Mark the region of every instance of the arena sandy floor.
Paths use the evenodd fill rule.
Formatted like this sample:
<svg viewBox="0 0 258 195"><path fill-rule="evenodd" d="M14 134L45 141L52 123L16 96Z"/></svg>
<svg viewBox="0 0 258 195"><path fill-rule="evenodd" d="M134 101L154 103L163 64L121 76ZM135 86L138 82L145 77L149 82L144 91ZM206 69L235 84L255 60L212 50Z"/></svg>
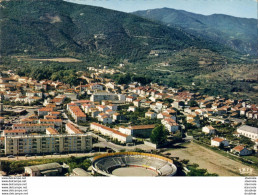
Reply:
<svg viewBox="0 0 258 195"><path fill-rule="evenodd" d="M155 172L151 170L141 167L124 167L116 169L112 172L113 175L118 176L155 176L159 175Z"/></svg>

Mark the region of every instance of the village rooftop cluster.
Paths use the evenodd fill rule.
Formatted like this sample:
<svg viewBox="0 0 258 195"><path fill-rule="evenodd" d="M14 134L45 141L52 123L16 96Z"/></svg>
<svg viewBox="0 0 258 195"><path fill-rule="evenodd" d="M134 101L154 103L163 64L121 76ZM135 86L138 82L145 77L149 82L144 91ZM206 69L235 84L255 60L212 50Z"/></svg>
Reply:
<svg viewBox="0 0 258 195"><path fill-rule="evenodd" d="M1 133L0 142L2 155L11 156L63 153L90 152L94 146L92 138L102 137L113 144L123 146L126 150L140 142L148 148L166 147L166 142L162 147L150 142L151 133L157 124L162 124L169 133L169 139L175 142L175 137L194 139L207 145L207 139L210 146L219 147L238 155L251 155L257 153L258 137L258 128L247 124L248 121L256 121L258 117L258 106L250 103L246 100L236 100L210 96L179 89L163 86L153 83L146 85L137 82L119 85L113 81L102 76L104 74L115 74L117 70L105 68L98 69L91 67L87 71L77 74L82 83L75 87L58 81L44 80L38 81L31 78L18 76L10 70L3 73L8 76L0 77L0 113ZM242 142L244 136L248 140L247 144ZM226 128L233 130L225 133Z"/></svg>

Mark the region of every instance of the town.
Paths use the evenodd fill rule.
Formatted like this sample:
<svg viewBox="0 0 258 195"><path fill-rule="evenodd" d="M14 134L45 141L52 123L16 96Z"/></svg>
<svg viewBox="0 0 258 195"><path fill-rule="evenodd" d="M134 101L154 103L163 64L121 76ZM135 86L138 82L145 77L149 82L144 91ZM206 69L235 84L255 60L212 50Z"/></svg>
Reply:
<svg viewBox="0 0 258 195"><path fill-rule="evenodd" d="M152 153L163 150L171 152L170 147L177 151L176 146L193 142L224 154L248 164L257 166L258 130L257 126L258 114L258 106L247 100L240 100L210 96L185 90L162 86L155 83L144 85L138 82L134 82L127 84L118 84L103 75L107 74L116 74L120 71L106 67L97 68L89 67L87 71L76 73L81 82L77 87L57 81L47 80L38 80L20 76L11 70L3 71L0 80L0 121L1 125L0 150L1 159L9 161L16 160L32 159L47 155L52 158L58 156L103 153L133 151L142 151ZM51 175L56 170L62 169L61 165L55 162L51 164L39 165L35 170L42 168L41 174ZM73 174L80 173L85 176L90 174L76 167ZM36 174L28 173L34 168L25 166L25 172L30 175Z"/></svg>

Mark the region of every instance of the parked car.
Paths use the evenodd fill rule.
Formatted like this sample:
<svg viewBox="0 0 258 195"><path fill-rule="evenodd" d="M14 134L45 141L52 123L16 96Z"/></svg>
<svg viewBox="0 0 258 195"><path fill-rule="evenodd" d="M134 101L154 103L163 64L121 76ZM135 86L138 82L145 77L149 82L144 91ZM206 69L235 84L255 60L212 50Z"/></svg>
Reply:
<svg viewBox="0 0 258 195"><path fill-rule="evenodd" d="M10 158L14 158L16 157L12 155L10 155L6 157Z"/></svg>

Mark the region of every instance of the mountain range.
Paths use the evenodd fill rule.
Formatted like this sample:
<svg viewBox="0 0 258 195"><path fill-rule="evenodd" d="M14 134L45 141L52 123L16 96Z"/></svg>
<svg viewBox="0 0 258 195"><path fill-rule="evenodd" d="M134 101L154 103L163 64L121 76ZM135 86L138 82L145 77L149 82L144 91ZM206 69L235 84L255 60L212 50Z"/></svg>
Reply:
<svg viewBox="0 0 258 195"><path fill-rule="evenodd" d="M155 50L178 51L191 47L216 51L226 51L226 48L209 40L204 40L197 36L185 31L180 28L161 24L159 22L151 21L135 15L97 7L66 2L61 0L8 0L2 0L0 3L0 37L1 55L5 56L12 55L57 56L68 56L85 58L89 58L93 56L96 58L113 58L135 60L147 57L151 51Z"/></svg>
<svg viewBox="0 0 258 195"><path fill-rule="evenodd" d="M151 20L152 21L157 21L170 27L179 27L185 31L194 35L200 37L217 42L240 52L247 54L254 55L258 55L258 26L257 19L247 18L242 18L236 17L220 14L215 14L207 16L193 13L185 11L168 8L162 8L160 9L156 9L139 11L132 13L134 14Z"/></svg>

